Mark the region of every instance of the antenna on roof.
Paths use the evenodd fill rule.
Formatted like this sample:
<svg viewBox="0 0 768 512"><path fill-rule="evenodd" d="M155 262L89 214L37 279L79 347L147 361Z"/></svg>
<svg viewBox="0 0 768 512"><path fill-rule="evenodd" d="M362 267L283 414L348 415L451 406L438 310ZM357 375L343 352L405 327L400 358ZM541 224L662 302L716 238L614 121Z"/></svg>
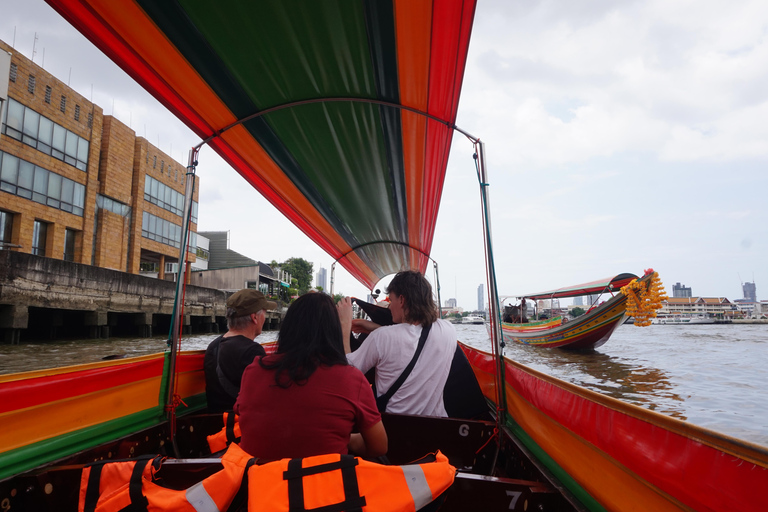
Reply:
<svg viewBox="0 0 768 512"><path fill-rule="evenodd" d="M36 53L36 44L38 40L38 37L36 31L34 35L33 45L32 58L32 62L34 62L34 60Z"/></svg>

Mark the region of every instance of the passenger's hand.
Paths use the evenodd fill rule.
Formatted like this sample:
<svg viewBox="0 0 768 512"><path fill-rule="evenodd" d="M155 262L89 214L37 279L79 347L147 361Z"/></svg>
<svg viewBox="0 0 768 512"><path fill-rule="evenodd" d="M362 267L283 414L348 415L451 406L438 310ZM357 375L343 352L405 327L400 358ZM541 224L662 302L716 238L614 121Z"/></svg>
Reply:
<svg viewBox="0 0 768 512"><path fill-rule="evenodd" d="M369 320L363 319L353 319L351 328L352 332L357 333L367 334L371 332L380 327L380 325L373 322Z"/></svg>
<svg viewBox="0 0 768 512"><path fill-rule="evenodd" d="M352 305L350 297L343 297L337 304L337 309L342 328L342 332L347 337L351 330L352 318Z"/></svg>

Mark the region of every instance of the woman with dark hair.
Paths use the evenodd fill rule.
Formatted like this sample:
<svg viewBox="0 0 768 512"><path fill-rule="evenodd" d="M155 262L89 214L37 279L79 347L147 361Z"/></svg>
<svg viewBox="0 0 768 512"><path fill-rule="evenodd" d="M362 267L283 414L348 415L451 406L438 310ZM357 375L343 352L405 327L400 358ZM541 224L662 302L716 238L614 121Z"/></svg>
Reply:
<svg viewBox="0 0 768 512"><path fill-rule="evenodd" d="M351 301L346 297L335 306L331 297L322 293L309 293L300 297L289 307L279 332L276 353L256 359L244 372L240 392L234 410L240 415L241 447L247 452L262 459L300 458L327 453L354 453L361 456L376 457L387 452L387 437L370 386L361 372L346 362L342 333L351 330Z"/></svg>

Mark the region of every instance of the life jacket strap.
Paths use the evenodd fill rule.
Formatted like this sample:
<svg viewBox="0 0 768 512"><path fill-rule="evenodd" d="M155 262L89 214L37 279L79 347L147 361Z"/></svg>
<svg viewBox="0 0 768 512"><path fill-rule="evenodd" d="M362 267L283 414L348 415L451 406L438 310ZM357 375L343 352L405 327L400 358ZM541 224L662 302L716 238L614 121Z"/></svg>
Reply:
<svg viewBox="0 0 768 512"><path fill-rule="evenodd" d="M143 492L143 474L144 470L148 464L152 463L155 457L150 455L141 457L140 456L133 468L129 483L129 490L130 504L119 512L147 512L149 503Z"/></svg>
<svg viewBox="0 0 768 512"><path fill-rule="evenodd" d="M322 464L306 468L302 468L302 459L291 459L288 464L288 470L283 473L283 478L288 481L289 512L339 512L347 511L352 512L361 512L366 503L365 497L360 496L357 475L355 469L359 462L356 458L350 455L342 455L338 462ZM308 510L305 507L303 481L303 477L336 470L340 470L344 489L344 501Z"/></svg>
<svg viewBox="0 0 768 512"><path fill-rule="evenodd" d="M236 424L236 415L233 411L229 411L231 412L226 413L226 424L225 428L227 443L227 445L231 444L232 442L239 443L241 438L235 436L234 428Z"/></svg>
<svg viewBox="0 0 768 512"><path fill-rule="evenodd" d="M88 479L84 504L84 512L94 512L97 505L100 493L100 487L101 471L105 464L97 464L92 466L91 466Z"/></svg>

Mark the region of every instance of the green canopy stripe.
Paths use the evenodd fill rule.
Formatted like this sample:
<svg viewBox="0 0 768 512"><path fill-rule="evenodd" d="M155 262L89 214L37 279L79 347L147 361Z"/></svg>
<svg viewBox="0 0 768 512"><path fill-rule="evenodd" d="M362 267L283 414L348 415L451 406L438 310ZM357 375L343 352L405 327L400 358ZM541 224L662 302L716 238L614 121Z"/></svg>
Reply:
<svg viewBox="0 0 768 512"><path fill-rule="evenodd" d="M366 22L377 93L379 99L393 103L400 103L395 22L393 0L365 0ZM382 107L380 109L382 128L390 178L393 190L393 203L396 209L395 214L399 223L400 241L408 241L407 204L405 182L405 175L401 117L400 109Z"/></svg>

